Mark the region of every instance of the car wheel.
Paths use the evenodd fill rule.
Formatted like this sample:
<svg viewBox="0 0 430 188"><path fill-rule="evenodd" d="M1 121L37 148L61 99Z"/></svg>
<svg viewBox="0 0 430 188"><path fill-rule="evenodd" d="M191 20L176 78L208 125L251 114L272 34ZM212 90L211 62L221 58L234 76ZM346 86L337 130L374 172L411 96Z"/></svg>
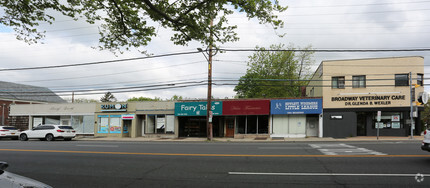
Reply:
<svg viewBox="0 0 430 188"><path fill-rule="evenodd" d="M20 140L23 141L27 141L28 139L27 135L25 134L21 134L20 136Z"/></svg>
<svg viewBox="0 0 430 188"><path fill-rule="evenodd" d="M64 138L65 141L71 141L73 139L71 138Z"/></svg>
<svg viewBox="0 0 430 188"><path fill-rule="evenodd" d="M54 136L51 134L49 134L45 136L45 139L48 141L53 141L54 140Z"/></svg>

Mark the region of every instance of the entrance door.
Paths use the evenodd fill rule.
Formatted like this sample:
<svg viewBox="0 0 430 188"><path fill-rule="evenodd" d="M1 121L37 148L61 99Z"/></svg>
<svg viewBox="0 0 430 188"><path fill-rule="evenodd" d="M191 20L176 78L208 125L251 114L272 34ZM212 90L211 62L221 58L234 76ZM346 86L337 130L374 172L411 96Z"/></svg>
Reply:
<svg viewBox="0 0 430 188"><path fill-rule="evenodd" d="M292 135L299 136L305 136L306 132L306 115L290 115L289 118L289 132L290 136L294 136Z"/></svg>
<svg viewBox="0 0 430 188"><path fill-rule="evenodd" d="M316 137L318 136L319 122L319 118L318 116L316 117L307 117L306 120L306 136Z"/></svg>
<svg viewBox="0 0 430 188"><path fill-rule="evenodd" d="M123 137L130 137L130 132L132 121L130 120L123 120Z"/></svg>
<svg viewBox="0 0 430 188"><path fill-rule="evenodd" d="M234 137L234 127L235 119L231 117L230 118L226 118L225 120L226 128L226 133L225 137Z"/></svg>
<svg viewBox="0 0 430 188"><path fill-rule="evenodd" d="M364 112L357 112L357 136L366 136L366 122L367 114Z"/></svg>

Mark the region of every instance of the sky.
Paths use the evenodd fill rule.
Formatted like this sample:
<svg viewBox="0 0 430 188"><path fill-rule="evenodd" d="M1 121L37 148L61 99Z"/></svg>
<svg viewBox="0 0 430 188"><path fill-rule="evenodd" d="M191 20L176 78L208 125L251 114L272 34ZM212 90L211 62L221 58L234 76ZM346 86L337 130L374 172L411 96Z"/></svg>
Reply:
<svg viewBox="0 0 430 188"><path fill-rule="evenodd" d="M360 1L348 0L341 1L335 0L317 1L281 0L280 4L289 8L279 16L285 23L284 28L275 31L270 25L262 25L253 19L249 20L243 14L235 13L229 17L229 24L238 26L237 32L240 40L233 43L218 44L222 48L230 49L268 47L272 44L280 44L293 45L298 48L310 45L315 49L403 49L430 48L430 0L401 0L397 1L365 0ZM74 90L74 97L99 100L101 96L111 88L136 87L137 92L112 92L120 102L133 97L143 97L169 99L175 95L188 99L205 99L207 95L207 85L198 85L191 87L180 87L186 84L198 84L207 80L207 60L201 52L193 54L146 59L85 66L50 69L14 71L0 71L1 81L46 87L56 92L65 99L70 99ZM192 42L185 46L177 46L170 41L171 31L158 27L158 36L154 38L149 45L119 54L114 54L109 51L101 51L95 48L98 44L98 26L79 21L74 21L69 18L58 15L53 25L43 24L39 27L47 31L46 38L36 44L31 45L16 39L12 29L4 26L0 26L0 69L46 66L99 62L123 59L146 57L138 51L144 51L156 55L185 52L195 52L199 48L206 49L198 42ZM238 79L246 73L248 56L253 52L228 52L218 53L214 56L213 67L213 80ZM318 52L313 55L312 73L323 60L357 59L366 58L410 56L423 56L425 60L425 80L430 74L430 51L419 52L388 52L344 53L336 52L326 53ZM216 98L233 98L236 94L232 85L222 85L226 81L213 81L219 84L213 86L212 95ZM148 90L152 85L174 86L177 88ZM287 34L281 38L276 34Z"/></svg>

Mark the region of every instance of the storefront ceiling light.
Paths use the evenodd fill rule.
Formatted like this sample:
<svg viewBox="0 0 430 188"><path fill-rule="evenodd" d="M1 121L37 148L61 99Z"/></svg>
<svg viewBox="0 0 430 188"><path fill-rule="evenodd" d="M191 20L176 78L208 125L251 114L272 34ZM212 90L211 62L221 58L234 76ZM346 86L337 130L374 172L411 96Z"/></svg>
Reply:
<svg viewBox="0 0 430 188"><path fill-rule="evenodd" d="M340 93L337 95L371 95L386 94L399 94L402 92L369 92L367 93Z"/></svg>

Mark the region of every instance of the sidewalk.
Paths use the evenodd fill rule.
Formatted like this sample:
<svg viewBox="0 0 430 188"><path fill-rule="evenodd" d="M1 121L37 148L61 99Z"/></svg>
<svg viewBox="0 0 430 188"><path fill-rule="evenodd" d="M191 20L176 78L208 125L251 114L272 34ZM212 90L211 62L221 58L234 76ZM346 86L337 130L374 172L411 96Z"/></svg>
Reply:
<svg viewBox="0 0 430 188"><path fill-rule="evenodd" d="M337 138L326 137L320 138L316 137L300 138L243 138L239 139L229 138L214 138L212 142L323 142L336 141L340 142L349 141L378 141L376 137L377 136L358 136L360 137ZM207 138L196 138L192 137L180 138L174 138L152 137L151 138L145 137L128 138L106 137L82 136L78 136L73 140L84 141L114 141L147 142L208 142ZM400 137L384 136L380 136L379 141L422 141L424 136L414 136L412 140L410 137Z"/></svg>

